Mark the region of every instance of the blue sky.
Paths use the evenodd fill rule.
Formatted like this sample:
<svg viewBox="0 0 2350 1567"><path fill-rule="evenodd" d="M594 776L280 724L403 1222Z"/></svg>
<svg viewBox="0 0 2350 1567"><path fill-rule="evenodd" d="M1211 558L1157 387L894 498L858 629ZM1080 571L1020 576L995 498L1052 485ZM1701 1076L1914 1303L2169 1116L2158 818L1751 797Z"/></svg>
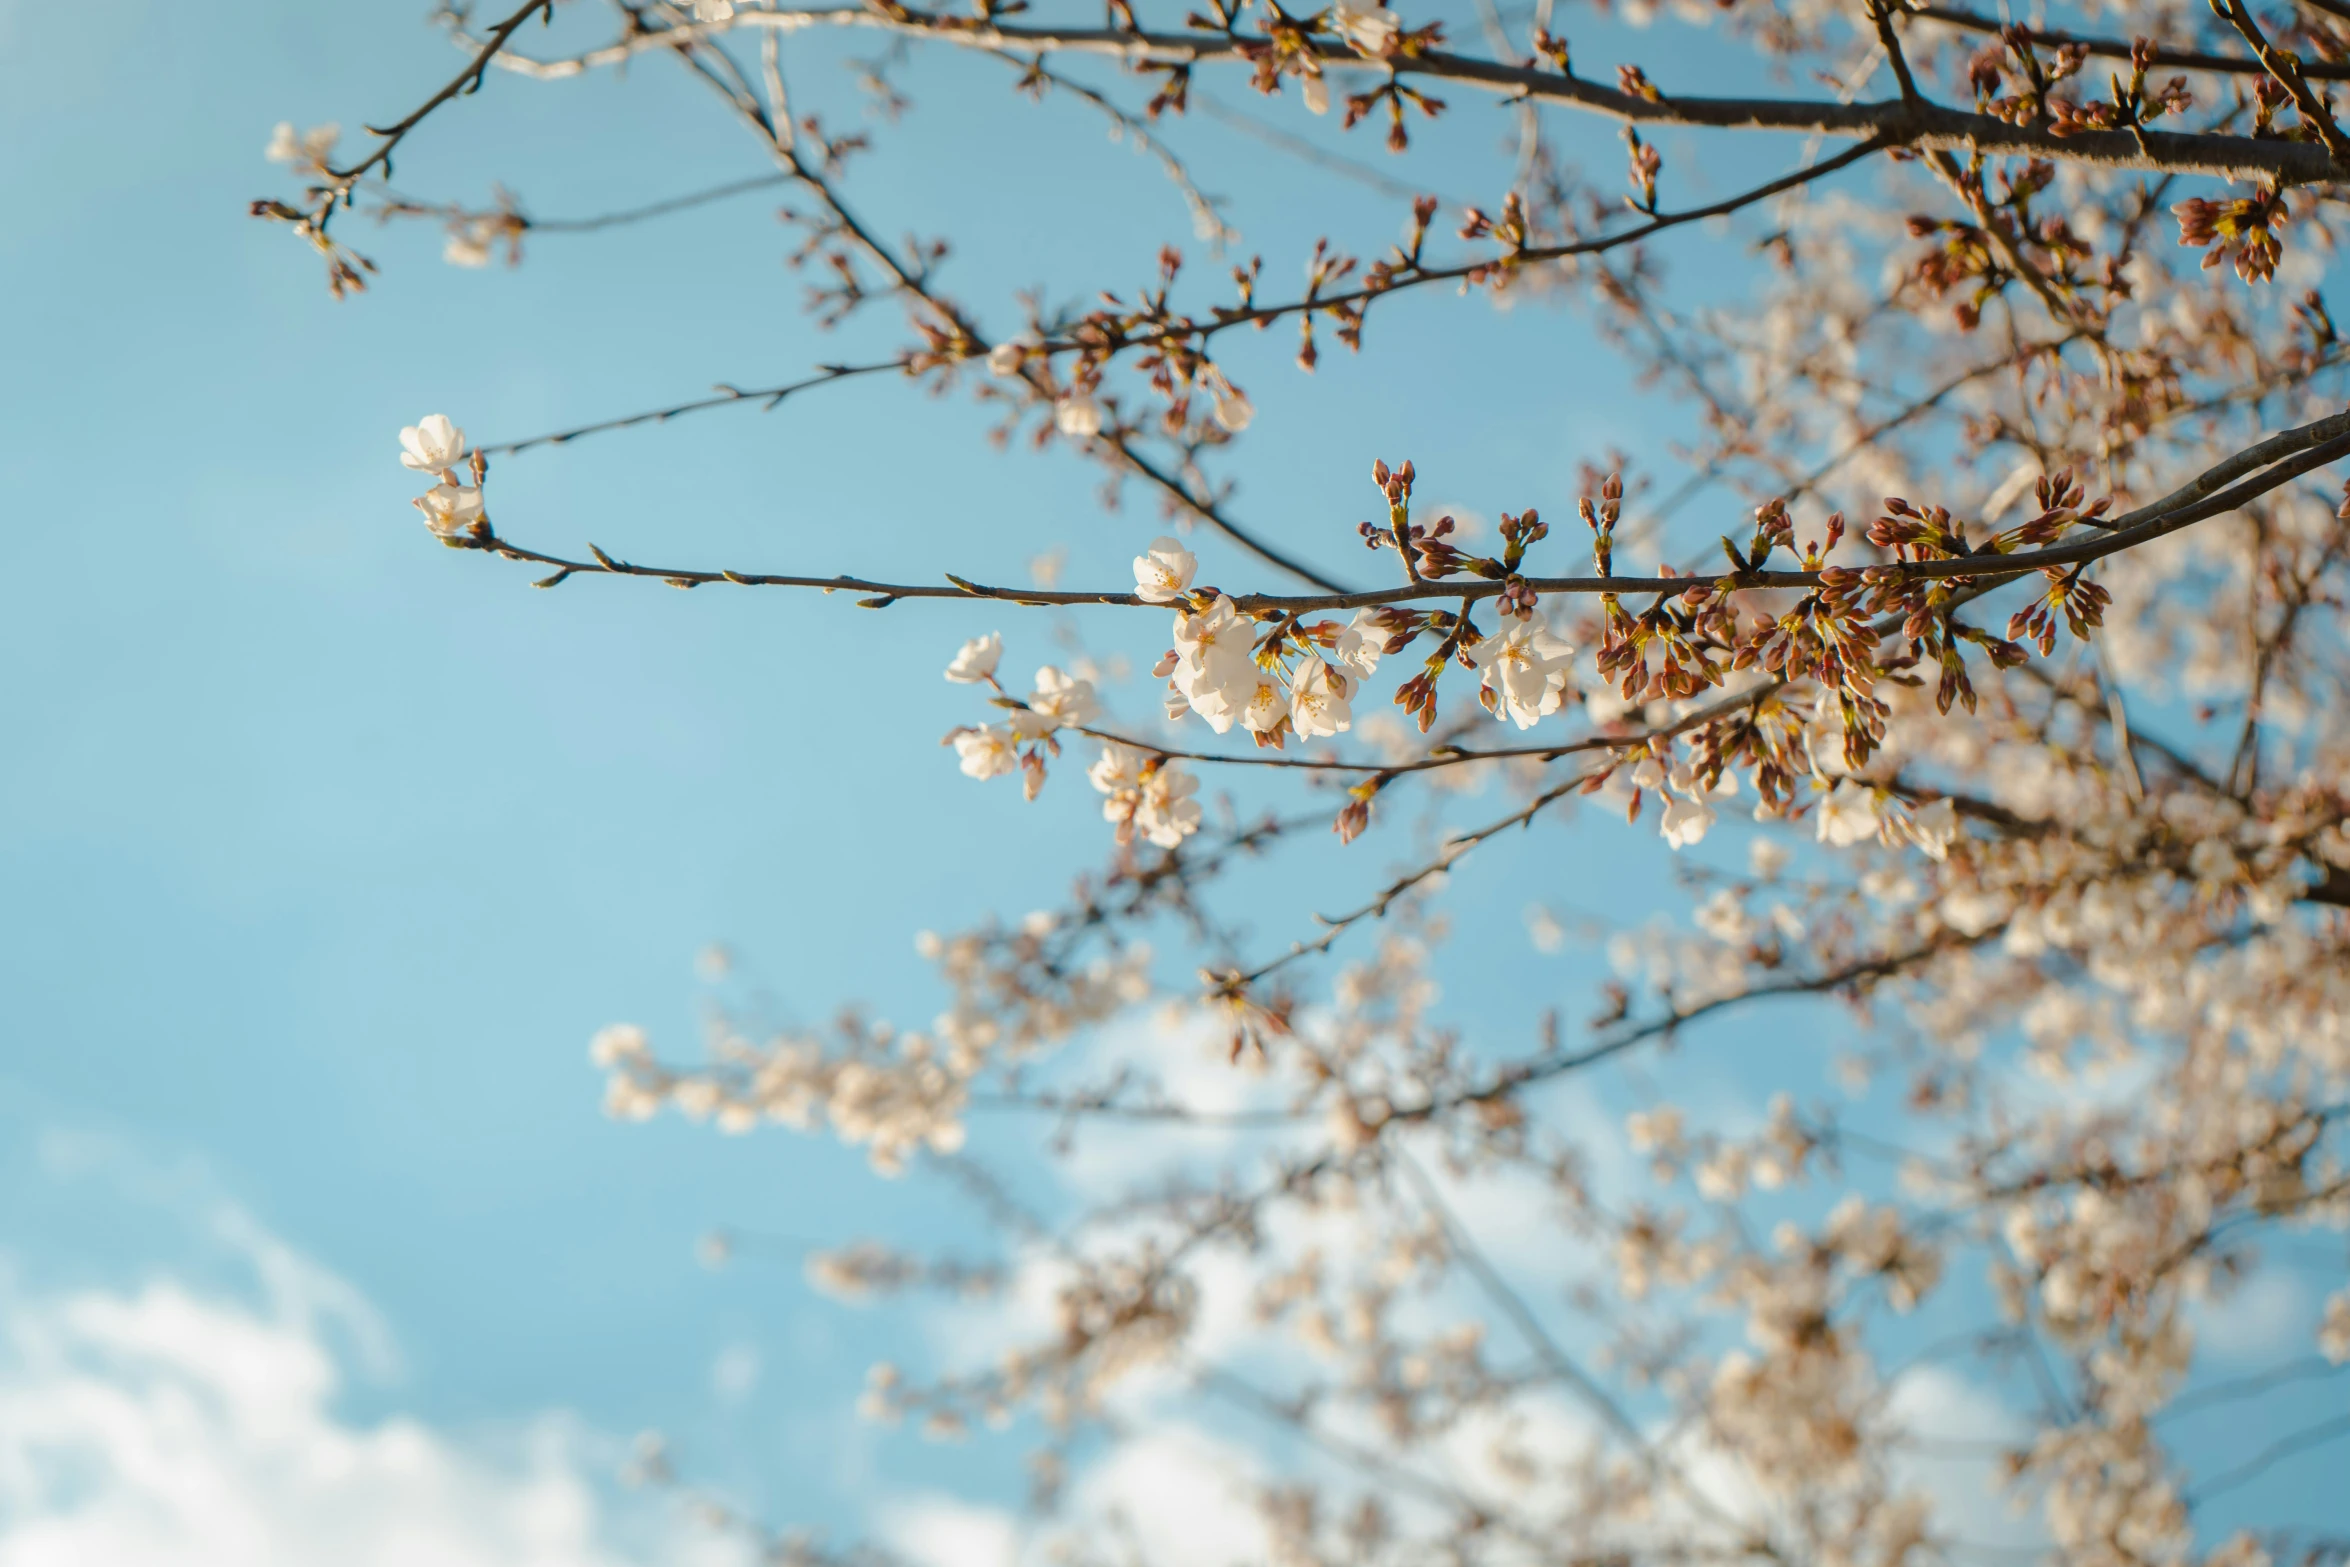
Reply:
<svg viewBox="0 0 2350 1567"><path fill-rule="evenodd" d="M275 120L357 122L403 111L453 67L415 3L59 6L0 0L0 271L8 569L0 575L0 709L13 745L0 787L2 1297L33 1318L76 1290L241 1290L348 1359L331 1415L495 1433L568 1410L596 1473L611 1437L654 1426L772 1516L847 1524L865 1487L1004 1484L995 1459L862 1432L848 1406L890 1327L809 1298L794 1263L703 1269L692 1243L715 1225L810 1241L945 1232L956 1220L938 1189L882 1182L828 1141L607 1122L584 1048L595 1027L625 1017L678 1041L694 1026L694 954L721 940L802 1020L854 1001L919 1022L937 1002L911 936L1049 902L1102 848L1057 779L1058 811L958 779L936 736L973 713L936 672L956 644L1002 618L920 605L868 617L839 601L587 582L534 594L522 572L434 547L409 510L396 429L435 410L494 440L695 395L718 378L754 384L894 339L891 321L827 338L806 321L767 194L593 238L535 238L521 271L446 268L427 230L348 231L386 270L366 298L330 301L301 245L242 211L286 182L259 154ZM1064 457L991 451L981 411L866 382L761 414L740 410L503 461L492 483L500 525L526 542L749 567L1022 579L1029 556L1062 545L1072 582L1116 582L1153 516L1096 510L1093 473ZM1261 411L1241 462L1241 513L1270 533L1356 574L1369 457L1416 458L1425 492L1484 512L1566 504L1582 457L1656 447L1657 413L1567 310L1396 307L1359 361L1332 351L1314 384L1288 369L1285 333L1243 344L1230 363ZM951 288L995 328L1016 326L1015 291L1145 279L1164 239L1199 255L1174 191L1071 101L1029 104L983 59L912 68L915 113L851 179L881 224L954 236ZM435 122L399 160L403 189L479 200L500 179L542 216L586 215L761 171L749 145L670 71L539 87L505 78ZM1323 180L1210 123L1179 133L1277 278L1326 230L1373 251L1398 229L1396 202ZM1452 980L1463 1016L1521 1029L1548 999L1523 980L1522 885L1475 881ZM1428 134L1409 176L1447 193L1498 195L1500 115L1473 102ZM1584 833L1558 852L1564 895L1654 875L1646 844ZM263 1264L281 1245L329 1306L297 1309ZM1016 672L1053 657L1043 622L1004 623ZM797 84L844 123L858 111L811 60ZM1263 934L1285 940L1307 904L1273 900ZM1203 545L1211 577L1250 581L1246 564ZM1596 165L1621 155L1597 130L1580 149Z"/></svg>

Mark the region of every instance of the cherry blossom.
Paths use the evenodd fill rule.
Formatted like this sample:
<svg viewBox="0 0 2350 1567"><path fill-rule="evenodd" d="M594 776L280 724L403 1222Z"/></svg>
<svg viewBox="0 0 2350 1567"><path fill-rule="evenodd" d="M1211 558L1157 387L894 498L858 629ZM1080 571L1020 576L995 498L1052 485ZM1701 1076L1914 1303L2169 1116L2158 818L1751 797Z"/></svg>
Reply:
<svg viewBox="0 0 2350 1567"><path fill-rule="evenodd" d="M1331 8L1329 19L1331 24L1358 52L1373 58L1383 57L1392 48L1400 33L1400 23L1395 13L1383 5L1360 7L1342 1Z"/></svg>
<svg viewBox="0 0 2350 1567"><path fill-rule="evenodd" d="M403 466L418 472L439 473L453 469L466 458L468 450L464 431L453 424L445 415L433 414L400 431Z"/></svg>
<svg viewBox="0 0 2350 1567"><path fill-rule="evenodd" d="M1256 673L1250 656L1254 643L1253 625L1238 614L1230 598L1220 594L1206 610L1178 612L1173 631L1178 663L1172 679L1191 710L1198 712L1218 734L1228 731L1240 708L1255 697Z"/></svg>
<svg viewBox="0 0 2350 1567"><path fill-rule="evenodd" d="M1142 782L1140 802L1135 813L1135 823L1153 845L1173 849L1186 838L1199 830L1203 815L1200 805L1193 797L1199 786L1199 779L1174 759L1167 759Z"/></svg>
<svg viewBox="0 0 2350 1567"><path fill-rule="evenodd" d="M1037 671L1035 688L1025 709L1012 711L1009 720L1014 733L1024 739L1039 738L1059 728L1086 725L1099 713L1099 703L1092 681L1071 675L1056 666L1044 666Z"/></svg>
<svg viewBox="0 0 2350 1567"><path fill-rule="evenodd" d="M315 169L324 169L331 157L340 135L339 125L331 123L323 124L298 132L292 122L278 122L263 153L268 161Z"/></svg>
<svg viewBox="0 0 2350 1567"><path fill-rule="evenodd" d="M1136 582L1135 597L1149 603L1170 603L1180 599L1189 588L1197 569L1197 557L1175 538L1162 536L1153 540L1145 553L1134 558L1133 567Z"/></svg>
<svg viewBox="0 0 2350 1567"><path fill-rule="evenodd" d="M1840 779L1817 808L1815 834L1818 841L1842 848L1857 844L1879 835L1880 827L1875 790L1852 779Z"/></svg>
<svg viewBox="0 0 2350 1567"><path fill-rule="evenodd" d="M1530 728L1541 718L1561 710L1572 673L1573 647L1532 620L1520 620L1505 630L1484 638L1471 652L1472 662L1483 672L1482 688L1492 695L1496 719L1509 719L1521 730Z"/></svg>
<svg viewBox="0 0 2350 1567"><path fill-rule="evenodd" d="M1101 755L1088 771L1088 779L1099 792L1113 796L1139 789L1147 754L1134 747L1118 742L1109 742L1104 745Z"/></svg>
<svg viewBox="0 0 2350 1567"><path fill-rule="evenodd" d="M945 680L960 684L986 683L994 674L1002 657L1003 645L1001 633L992 632L964 642L945 671Z"/></svg>
<svg viewBox="0 0 2350 1567"><path fill-rule="evenodd" d="M991 374L1001 378L1011 378L1019 375L1028 357L1039 345L1032 336L1025 335L996 344L987 354L986 363Z"/></svg>
<svg viewBox="0 0 2350 1567"><path fill-rule="evenodd" d="M1103 426L1103 410L1098 400L1088 393L1077 391L1064 395L1055 408L1055 422L1062 435L1077 439L1088 438L1099 434Z"/></svg>
<svg viewBox="0 0 2350 1567"><path fill-rule="evenodd" d="M1288 696L1279 680L1269 673L1257 671L1252 673L1240 687L1240 695L1234 705L1241 725L1252 733L1269 735L1280 729L1288 720L1290 707Z"/></svg>
<svg viewBox="0 0 2350 1567"><path fill-rule="evenodd" d="M1016 769L1020 765L1013 732L1001 726L985 725L959 730L950 737L957 752L960 770L969 777L983 780L1003 775Z"/></svg>
<svg viewBox="0 0 2350 1567"><path fill-rule="evenodd" d="M1229 433L1238 434L1246 430L1254 419L1254 406L1249 398L1218 375L1210 384L1212 412L1217 424Z"/></svg>
<svg viewBox="0 0 2350 1567"><path fill-rule="evenodd" d="M1352 724L1350 697L1353 688L1348 676L1317 658L1310 656L1303 661L1291 682L1290 721L1295 733L1308 738L1330 736L1347 731Z"/></svg>
<svg viewBox="0 0 2350 1567"><path fill-rule="evenodd" d="M1930 858L1938 862L1947 860L1950 848L1959 833L1955 804L1949 798L1941 798L1918 808L1903 825L1903 834Z"/></svg>
<svg viewBox="0 0 2350 1567"><path fill-rule="evenodd" d="M460 227L449 234L443 247L443 259L447 264L468 268L488 267L493 258L493 247L500 231L494 224L473 224Z"/></svg>
<svg viewBox="0 0 2350 1567"><path fill-rule="evenodd" d="M467 533L480 523L484 514L484 500L480 489L443 483L413 502L424 515L428 529L442 538L456 538Z"/></svg>
<svg viewBox="0 0 2350 1567"><path fill-rule="evenodd" d="M1358 676L1368 678L1376 672L1388 637L1374 619L1374 610L1357 610L1354 617L1340 632L1333 650L1335 659Z"/></svg>
<svg viewBox="0 0 2350 1567"><path fill-rule="evenodd" d="M1661 832L1665 842L1676 850L1692 846L1701 840L1717 818L1711 806L1702 799L1666 794L1661 821Z"/></svg>

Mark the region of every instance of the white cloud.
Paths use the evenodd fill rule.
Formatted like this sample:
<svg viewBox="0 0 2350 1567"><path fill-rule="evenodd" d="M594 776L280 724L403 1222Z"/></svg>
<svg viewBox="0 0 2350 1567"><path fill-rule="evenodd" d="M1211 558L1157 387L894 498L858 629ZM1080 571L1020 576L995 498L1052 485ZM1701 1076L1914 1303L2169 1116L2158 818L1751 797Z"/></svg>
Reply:
<svg viewBox="0 0 2350 1567"><path fill-rule="evenodd" d="M2034 1551L2047 1543L2037 1513L2017 1506L2018 1495L2008 1483L1997 1449L2025 1442L2028 1424L1985 1388L1942 1366L1921 1365L1904 1374L1891 1392L1890 1409L1907 1430L1938 1445L1904 1456L1896 1466L1900 1482L1930 1497L1941 1532L1972 1545L2013 1552Z"/></svg>
<svg viewBox="0 0 2350 1567"><path fill-rule="evenodd" d="M1083 1475L1074 1491L1077 1514L1106 1519L1150 1546L1158 1559L1194 1567L1231 1567L1265 1560L1267 1540L1253 1498L1264 1477L1257 1463L1242 1449L1191 1426L1168 1424L1123 1443Z"/></svg>
<svg viewBox="0 0 2350 1567"><path fill-rule="evenodd" d="M1019 1520L1006 1509L927 1494L878 1508L889 1545L919 1567L1013 1567L1025 1558L1049 1562L1053 1536L1078 1531L1100 1548L1104 1534L1146 1548L1148 1559L1204 1567L1242 1567L1265 1560L1266 1538L1254 1498L1263 1478L1260 1466L1243 1450L1192 1426L1171 1422L1122 1442L1078 1475L1061 1514L1026 1540Z"/></svg>
<svg viewBox="0 0 2350 1567"><path fill-rule="evenodd" d="M2192 1317L2198 1347L2213 1360L2232 1365L2257 1364L2304 1351L2313 1334L2316 1301L2293 1274L2274 1268L2257 1274L2218 1297L2201 1302Z"/></svg>
<svg viewBox="0 0 2350 1567"><path fill-rule="evenodd" d="M639 1560L716 1563L740 1556L681 1520L673 1538L658 1539L598 1493L610 1465L594 1437L560 1415L543 1415L500 1437L461 1438L404 1416L362 1425L339 1417L334 1402L346 1374L337 1346L356 1342L362 1359L383 1352L373 1314L343 1285L247 1223L242 1237L268 1297L260 1306L160 1278L130 1290L88 1289L0 1298L0 1567L208 1567L305 1567L330 1562L342 1567L613 1567Z"/></svg>
<svg viewBox="0 0 2350 1567"><path fill-rule="evenodd" d="M944 1496L924 1495L886 1509L885 1531L890 1545L920 1567L1013 1567L1018 1558L1019 1535L1016 1520L1004 1509L968 1503Z"/></svg>

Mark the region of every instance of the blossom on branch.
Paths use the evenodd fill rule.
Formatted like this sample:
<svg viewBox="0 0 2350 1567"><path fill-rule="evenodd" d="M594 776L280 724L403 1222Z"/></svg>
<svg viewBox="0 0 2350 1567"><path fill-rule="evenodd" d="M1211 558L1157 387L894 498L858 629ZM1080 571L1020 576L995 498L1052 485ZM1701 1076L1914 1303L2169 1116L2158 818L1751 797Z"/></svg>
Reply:
<svg viewBox="0 0 2350 1567"><path fill-rule="evenodd" d="M1100 402L1088 392L1072 391L1060 399L1055 409L1055 423L1062 435L1075 439L1083 439L1098 435L1103 427L1103 410Z"/></svg>
<svg viewBox="0 0 2350 1567"><path fill-rule="evenodd" d="M1243 433L1254 420L1254 408L1250 398L1226 381L1219 372L1212 376L1209 385L1213 417L1224 430L1233 434Z"/></svg>
<svg viewBox="0 0 2350 1567"><path fill-rule="evenodd" d="M958 756L960 770L967 776L981 780L999 777L1014 770L1020 765L1013 732L1001 726L984 725L961 729L949 736Z"/></svg>
<svg viewBox="0 0 2350 1567"><path fill-rule="evenodd" d="M986 358L986 364L991 374L1003 378L1015 377L1020 373L1027 358L1039 345L1032 337L1024 336L1002 342L991 349Z"/></svg>
<svg viewBox="0 0 2350 1567"><path fill-rule="evenodd" d="M1256 672L1250 657L1254 642L1253 624L1239 616L1230 597L1219 595L1206 610L1178 612L1174 627L1176 666L1172 677L1176 688L1217 733L1227 732L1240 710L1256 696Z"/></svg>
<svg viewBox="0 0 2350 1567"><path fill-rule="evenodd" d="M1838 781L1816 810L1815 829L1817 841L1840 848L1853 846L1878 836L1880 831L1877 794L1873 789L1850 778Z"/></svg>
<svg viewBox="0 0 2350 1567"><path fill-rule="evenodd" d="M429 531L445 539L457 539L471 534L483 520L484 502L480 488L443 483L413 502L423 514Z"/></svg>
<svg viewBox="0 0 2350 1567"><path fill-rule="evenodd" d="M1236 703L1239 720L1243 728L1256 735L1269 737L1279 734L1288 723L1290 710L1288 694L1279 680L1269 672L1258 671L1251 674L1241 686L1241 694Z"/></svg>
<svg viewBox="0 0 2350 1567"><path fill-rule="evenodd" d="M1484 638L1470 652L1471 663L1482 671L1481 689L1486 705L1496 718L1511 721L1521 730L1531 728L1541 718L1560 711L1569 689L1575 648L1531 619L1520 619L1506 629Z"/></svg>
<svg viewBox="0 0 2350 1567"><path fill-rule="evenodd" d="M298 132L292 122L278 122L264 151L266 160L316 172L323 172L329 164L340 135L339 124L327 123Z"/></svg>
<svg viewBox="0 0 2350 1567"><path fill-rule="evenodd" d="M1383 58L1392 51L1401 33L1401 24L1395 13L1384 5L1358 6L1340 0L1329 9L1328 22L1358 53L1370 58Z"/></svg>
<svg viewBox="0 0 2350 1567"><path fill-rule="evenodd" d="M1133 568L1136 581L1135 596L1148 603L1171 603L1181 598L1189 588L1197 569L1197 557L1173 537L1162 536L1153 540L1145 553L1134 559Z"/></svg>
<svg viewBox="0 0 2350 1567"><path fill-rule="evenodd" d="M1703 799L1668 793L1664 798L1664 806L1661 817L1661 834L1667 845L1677 850L1692 846L1701 840L1717 819L1714 810Z"/></svg>
<svg viewBox="0 0 2350 1567"><path fill-rule="evenodd" d="M1003 647L1001 633L992 632L983 636L966 641L946 668L944 676L950 683L975 684L990 680L1000 663Z"/></svg>
<svg viewBox="0 0 2350 1567"><path fill-rule="evenodd" d="M465 434L445 415L433 414L400 431L402 465L417 472L438 473L453 469L469 455Z"/></svg>
<svg viewBox="0 0 2350 1567"><path fill-rule="evenodd" d="M1354 685L1349 676L1311 654L1303 660L1292 680L1290 714L1291 726L1300 737L1311 738L1332 736L1352 728L1350 699Z"/></svg>

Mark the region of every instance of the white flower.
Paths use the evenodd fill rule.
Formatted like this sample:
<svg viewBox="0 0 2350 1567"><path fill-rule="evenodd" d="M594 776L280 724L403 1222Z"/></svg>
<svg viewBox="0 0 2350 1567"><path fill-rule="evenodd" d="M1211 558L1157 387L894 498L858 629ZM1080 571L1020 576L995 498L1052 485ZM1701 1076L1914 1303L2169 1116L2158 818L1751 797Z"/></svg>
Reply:
<svg viewBox="0 0 2350 1567"><path fill-rule="evenodd" d="M1676 850L1697 844L1717 818L1712 808L1702 800L1666 795L1661 825L1662 836L1668 845Z"/></svg>
<svg viewBox="0 0 2350 1567"><path fill-rule="evenodd" d="M1089 394L1082 392L1071 392L1059 401L1056 411L1056 425L1063 435L1073 438L1085 438L1097 435L1102 429L1103 415L1100 404Z"/></svg>
<svg viewBox="0 0 2350 1567"><path fill-rule="evenodd" d="M1662 789L1666 781L1665 769L1653 754L1644 752L1629 774L1630 781L1635 788L1652 791Z"/></svg>
<svg viewBox="0 0 2350 1567"><path fill-rule="evenodd" d="M1240 723L1252 733L1272 733L1288 715L1289 705L1281 685L1270 673L1258 672L1246 688L1238 705Z"/></svg>
<svg viewBox="0 0 2350 1567"><path fill-rule="evenodd" d="M972 778L985 780L1011 772L1019 765L1012 736L1005 728L990 725L961 731L952 737L961 771Z"/></svg>
<svg viewBox="0 0 2350 1567"><path fill-rule="evenodd" d="M1816 840L1839 847L1850 847L1878 834L1877 800L1873 790L1848 778L1840 781L1816 810Z"/></svg>
<svg viewBox="0 0 2350 1567"><path fill-rule="evenodd" d="M1253 419L1253 405L1246 395L1219 377L1210 387L1214 418L1226 431L1237 434L1245 430Z"/></svg>
<svg viewBox="0 0 2350 1567"><path fill-rule="evenodd" d="M446 415L435 414L424 417L416 426L404 427L400 433L403 465L413 471L442 472L455 467L467 454L465 435Z"/></svg>
<svg viewBox="0 0 2350 1567"><path fill-rule="evenodd" d="M1513 720L1520 729L1530 728L1541 717L1558 711L1564 701L1575 649L1531 620L1521 620L1508 629L1481 640L1471 654L1472 662L1484 672L1482 684L1498 698L1496 717Z"/></svg>
<svg viewBox="0 0 2350 1567"><path fill-rule="evenodd" d="M944 672L944 678L952 683L974 684L986 681L996 670L1002 654L1002 639L1000 633L992 632L986 635L966 641Z"/></svg>
<svg viewBox="0 0 2350 1567"><path fill-rule="evenodd" d="M441 484L426 494L415 499L414 503L424 515L428 529L442 538L453 538L467 534L483 515L482 493L478 488Z"/></svg>
<svg viewBox="0 0 2350 1567"><path fill-rule="evenodd" d="M1756 876L1766 879L1776 877L1792 860L1792 851L1775 839L1758 837L1750 841L1748 855L1750 868Z"/></svg>
<svg viewBox="0 0 2350 1567"><path fill-rule="evenodd" d="M1199 782L1170 757L1154 759L1146 752L1112 741L1088 773L1089 780L1105 797L1102 816L1119 827L1118 842L1128 843L1131 830L1140 830L1150 842L1170 849L1198 829L1202 810L1191 797Z"/></svg>
<svg viewBox="0 0 2350 1567"><path fill-rule="evenodd" d="M1174 538L1163 536L1152 540L1145 554L1135 557L1133 567L1136 583L1135 597L1150 603L1170 603L1180 598L1189 588L1197 569L1197 557Z"/></svg>
<svg viewBox="0 0 2350 1567"><path fill-rule="evenodd" d="M1142 768L1147 758L1143 752L1121 743L1110 742L1105 745L1101 756L1088 772L1088 779L1099 792L1113 796L1140 788Z"/></svg>
<svg viewBox="0 0 2350 1567"><path fill-rule="evenodd" d="M992 348L986 358L987 367L993 375L1007 378L1015 376L1019 373L1025 361L1028 345L1022 340L1008 340Z"/></svg>
<svg viewBox="0 0 2350 1567"><path fill-rule="evenodd" d="M599 1030L590 1042L590 1057L592 1064L602 1068L611 1068L626 1060L646 1058L649 1054L649 1044L643 1030L635 1025L613 1024Z"/></svg>
<svg viewBox="0 0 2350 1567"><path fill-rule="evenodd" d="M1254 645L1254 624L1239 616L1230 598L1221 594L1205 612L1178 612L1173 633L1178 662L1173 678L1176 688L1219 734L1228 731L1239 709L1253 693L1255 670L1250 656Z"/></svg>
<svg viewBox="0 0 2350 1567"><path fill-rule="evenodd" d="M1351 623L1340 632L1334 650L1335 658L1361 678L1375 673L1389 634L1372 619L1374 610L1358 610Z"/></svg>
<svg viewBox="0 0 2350 1567"><path fill-rule="evenodd" d="M718 23L732 20L735 14L734 0L693 0L693 19L700 23Z"/></svg>
<svg viewBox="0 0 2350 1567"><path fill-rule="evenodd" d="M1013 712L1010 717L1011 729L1022 738L1037 738L1065 726L1081 726L1097 715L1099 706L1092 682L1070 675L1055 666L1043 666L1037 673L1035 690L1030 694L1028 709Z"/></svg>
<svg viewBox="0 0 2350 1567"><path fill-rule="evenodd" d="M323 167L339 139L339 125L332 123L323 124L298 133L292 122L280 122L275 127L263 154L268 161L292 165Z"/></svg>
<svg viewBox="0 0 2350 1567"><path fill-rule="evenodd" d="M1347 4L1342 1L1331 8L1329 22L1359 53L1376 58L1385 55L1400 34L1400 23L1394 12L1381 5L1359 7Z"/></svg>
<svg viewBox="0 0 2350 1567"><path fill-rule="evenodd" d="M1683 1115L1678 1109L1670 1105L1661 1105L1651 1112L1635 1112L1627 1116L1625 1126L1627 1140L1635 1152L1677 1153L1682 1147Z"/></svg>
<svg viewBox="0 0 2350 1567"><path fill-rule="evenodd" d="M1303 77L1301 84L1301 95L1305 106L1315 115L1326 115L1330 105L1329 85L1325 75L1317 73Z"/></svg>
<svg viewBox="0 0 2350 1567"><path fill-rule="evenodd" d="M489 265L493 257L492 244L498 230L488 225L469 225L452 231L444 244L443 258L445 263L468 268L481 268Z"/></svg>
<svg viewBox="0 0 2350 1567"><path fill-rule="evenodd" d="M1345 674L1338 672L1318 658L1307 656L1292 682L1290 714L1293 729L1302 737L1329 736L1351 728L1351 683Z"/></svg>
<svg viewBox="0 0 2350 1567"><path fill-rule="evenodd" d="M1956 837L1958 828L1954 803L1946 797L1932 802L1915 812L1905 833L1929 858L1939 862L1947 861L1949 849Z"/></svg>
<svg viewBox="0 0 2350 1567"><path fill-rule="evenodd" d="M1724 945L1743 946L1755 933L1756 923L1732 888L1724 886L1717 888L1711 897L1693 911L1692 921L1701 931Z"/></svg>
<svg viewBox="0 0 2350 1567"><path fill-rule="evenodd" d="M1197 830L1202 818L1201 806L1191 796L1198 789L1198 779L1169 758L1142 784L1141 798L1134 815L1135 824L1154 845L1171 849Z"/></svg>
<svg viewBox="0 0 2350 1567"><path fill-rule="evenodd" d="M1254 643L1253 625L1239 614L1229 596L1219 594L1204 612L1178 611L1173 630L1177 663L1176 679L1194 684L1203 673L1215 676L1218 685L1237 668L1247 666Z"/></svg>

